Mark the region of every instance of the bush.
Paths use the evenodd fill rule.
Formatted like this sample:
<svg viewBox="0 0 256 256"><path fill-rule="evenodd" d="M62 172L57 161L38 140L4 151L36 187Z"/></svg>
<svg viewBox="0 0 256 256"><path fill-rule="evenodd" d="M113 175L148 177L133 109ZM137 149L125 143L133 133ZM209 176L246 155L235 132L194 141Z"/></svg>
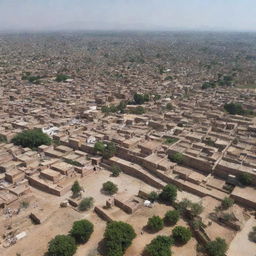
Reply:
<svg viewBox="0 0 256 256"><path fill-rule="evenodd" d="M183 154L178 152L177 152L173 154L169 157L170 160L176 163L181 164L183 163Z"/></svg>
<svg viewBox="0 0 256 256"><path fill-rule="evenodd" d="M78 207L79 210L81 211L85 211L90 209L91 208L92 208L94 200L92 197L87 197L82 200L81 201Z"/></svg>
<svg viewBox="0 0 256 256"><path fill-rule="evenodd" d="M96 152L100 152L102 154L103 158L108 159L112 157L116 154L116 147L114 143L112 142L105 142L107 143L101 142L96 142L94 146L94 151Z"/></svg>
<svg viewBox="0 0 256 256"><path fill-rule="evenodd" d="M126 223L122 222L113 221L113 222L108 223L105 231L104 236L106 243L106 252L107 256L122 256L128 247L131 245L132 241L136 236L136 234L132 226Z"/></svg>
<svg viewBox="0 0 256 256"><path fill-rule="evenodd" d="M151 231L156 232L161 230L162 228L163 230L163 220L158 216L154 216L150 218L149 217L147 224L147 226Z"/></svg>
<svg viewBox="0 0 256 256"><path fill-rule="evenodd" d="M118 177L120 175L121 171L121 170L119 166L113 165L115 166L112 166L111 170L113 178L114 177Z"/></svg>
<svg viewBox="0 0 256 256"><path fill-rule="evenodd" d="M150 242L151 243L147 245L145 249L146 255L153 256L171 256L171 252L170 247L172 245L172 241L170 237L166 236L158 236Z"/></svg>
<svg viewBox="0 0 256 256"><path fill-rule="evenodd" d="M177 194L177 190L176 186L175 186L171 184L167 185L163 188L163 189L159 196L161 200L167 203L172 203L176 200Z"/></svg>
<svg viewBox="0 0 256 256"><path fill-rule="evenodd" d="M102 153L103 152L105 148L105 144L103 142L99 141L95 143L94 146L94 150L97 152L101 152Z"/></svg>
<svg viewBox="0 0 256 256"><path fill-rule="evenodd" d="M41 129L34 129L30 130L27 130L17 134L17 135L10 141L16 145L18 145L24 147L28 147L32 149L35 149L42 145L50 145L51 143L51 139L48 135L43 133Z"/></svg>
<svg viewBox="0 0 256 256"><path fill-rule="evenodd" d="M173 229L172 233L173 239L174 239L176 243L180 244L184 244L188 242L191 238L192 237L192 233L191 233L190 229L182 226L177 226Z"/></svg>
<svg viewBox="0 0 256 256"><path fill-rule="evenodd" d="M228 247L224 239L217 237L214 241L208 242L206 246L206 250L209 256L225 256L226 250L227 252Z"/></svg>
<svg viewBox="0 0 256 256"><path fill-rule="evenodd" d="M202 213L204 208L203 208L202 204L198 203L191 203L190 207L191 209L191 213L193 217L195 217L201 214Z"/></svg>
<svg viewBox="0 0 256 256"><path fill-rule="evenodd" d="M135 93L134 96L134 103L138 105L144 104L144 103L149 101L149 95L147 94L141 94Z"/></svg>
<svg viewBox="0 0 256 256"><path fill-rule="evenodd" d="M75 254L77 248L75 243L75 239L73 237L64 235L58 235L53 239L49 242L47 256L71 256Z"/></svg>
<svg viewBox="0 0 256 256"><path fill-rule="evenodd" d="M248 186L252 184L252 175L248 173L243 173L239 175L238 179L241 184L245 186Z"/></svg>
<svg viewBox="0 0 256 256"><path fill-rule="evenodd" d="M78 181L75 181L71 188L72 194L73 192L72 197L74 198L78 197L82 189Z"/></svg>
<svg viewBox="0 0 256 256"><path fill-rule="evenodd" d="M180 217L180 215L179 211L175 210L171 210L173 211L167 211L165 215L164 220L167 225L175 225L178 221Z"/></svg>
<svg viewBox="0 0 256 256"><path fill-rule="evenodd" d="M111 195L115 194L118 190L117 184L116 186L113 182L109 181L106 181L108 182L104 183L102 188L104 192L105 192Z"/></svg>
<svg viewBox="0 0 256 256"><path fill-rule="evenodd" d="M62 74L58 74L55 79L55 81L60 82L64 82L68 79L70 78L66 75Z"/></svg>
<svg viewBox="0 0 256 256"><path fill-rule="evenodd" d="M167 138L164 143L167 144L172 144L178 141L178 139L176 138Z"/></svg>
<svg viewBox="0 0 256 256"><path fill-rule="evenodd" d="M94 230L94 228L93 224L89 221L84 219L84 220L75 221L73 224L73 226L70 232L70 235L75 239L77 243L86 243L89 239Z"/></svg>
<svg viewBox="0 0 256 256"><path fill-rule="evenodd" d="M233 207L234 201L232 198L226 197L222 200L221 205L222 209L226 210L227 209L231 207L232 205Z"/></svg>
<svg viewBox="0 0 256 256"><path fill-rule="evenodd" d="M141 115L145 113L145 109L141 106L139 106L135 108L130 110L131 115L132 114Z"/></svg>
<svg viewBox="0 0 256 256"><path fill-rule="evenodd" d="M149 193L151 194L148 195L148 200L151 200L149 201L154 202L158 200L159 196L157 192L153 191Z"/></svg>
<svg viewBox="0 0 256 256"><path fill-rule="evenodd" d="M0 143L5 142L3 143L7 143L7 139L6 136L0 134Z"/></svg>
<svg viewBox="0 0 256 256"><path fill-rule="evenodd" d="M166 105L166 109L169 110L173 110L173 105L171 103L167 103Z"/></svg>

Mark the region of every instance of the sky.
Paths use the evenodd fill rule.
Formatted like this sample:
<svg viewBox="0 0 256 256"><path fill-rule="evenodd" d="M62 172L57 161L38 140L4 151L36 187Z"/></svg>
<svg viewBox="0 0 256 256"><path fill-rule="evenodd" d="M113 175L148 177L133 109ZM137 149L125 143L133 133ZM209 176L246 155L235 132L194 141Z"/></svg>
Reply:
<svg viewBox="0 0 256 256"><path fill-rule="evenodd" d="M19 31L26 30L40 31L43 30L58 30L71 29L86 30L90 29L99 30L220 30L243 31L256 31L256 0L0 0L0 31L5 30L15 30Z"/></svg>

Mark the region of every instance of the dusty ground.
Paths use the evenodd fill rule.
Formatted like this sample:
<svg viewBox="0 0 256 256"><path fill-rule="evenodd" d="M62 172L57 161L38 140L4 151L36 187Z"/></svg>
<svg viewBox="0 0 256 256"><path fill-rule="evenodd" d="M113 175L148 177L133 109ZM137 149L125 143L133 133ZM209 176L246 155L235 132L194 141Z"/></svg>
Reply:
<svg viewBox="0 0 256 256"><path fill-rule="evenodd" d="M237 233L235 237L231 243L228 251L227 256L256 256L256 243L251 242L248 238L248 235L250 231L251 231L253 226L256 226L256 219L253 217L251 217L246 223L244 227L241 231Z"/></svg>

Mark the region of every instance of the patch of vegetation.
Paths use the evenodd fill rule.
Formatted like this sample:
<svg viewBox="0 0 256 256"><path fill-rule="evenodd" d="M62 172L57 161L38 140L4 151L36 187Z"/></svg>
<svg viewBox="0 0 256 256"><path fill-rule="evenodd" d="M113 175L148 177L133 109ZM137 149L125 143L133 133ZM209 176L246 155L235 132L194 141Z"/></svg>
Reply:
<svg viewBox="0 0 256 256"><path fill-rule="evenodd" d="M246 186L250 186L252 184L252 180L253 178L251 174L249 173L243 173L239 175L238 178L239 181L242 185Z"/></svg>
<svg viewBox="0 0 256 256"><path fill-rule="evenodd" d="M225 241L224 239L218 237L213 241L207 243L206 248L206 252L207 252L209 256L225 256L225 254L228 248L228 246Z"/></svg>
<svg viewBox="0 0 256 256"><path fill-rule="evenodd" d="M118 177L122 171L120 167L116 165L113 165L111 168L112 176L114 177Z"/></svg>
<svg viewBox="0 0 256 256"><path fill-rule="evenodd" d="M161 230L162 229L163 229L164 224L162 219L158 216L154 216L150 218L149 217L147 224L148 229L153 232L156 232Z"/></svg>
<svg viewBox="0 0 256 256"><path fill-rule="evenodd" d="M65 235L58 235L53 239L49 242L47 256L73 256L75 253L77 249L76 242L75 244L75 240L73 237Z"/></svg>
<svg viewBox="0 0 256 256"><path fill-rule="evenodd" d="M137 107L132 109L130 109L130 113L132 114L141 115L145 113L145 111L144 107L140 106Z"/></svg>
<svg viewBox="0 0 256 256"><path fill-rule="evenodd" d="M23 201L20 203L20 207L26 209L29 207L29 202L27 201Z"/></svg>
<svg viewBox="0 0 256 256"><path fill-rule="evenodd" d="M150 99L149 95L147 94L141 94L135 93L133 98L134 100L134 104L139 105L144 104L144 103L149 101Z"/></svg>
<svg viewBox="0 0 256 256"><path fill-rule="evenodd" d="M39 146L44 145L50 145L52 140L51 139L47 134L43 133L41 129L33 129L31 130L27 130L17 134L17 135L13 136L15 137L10 141L16 145L24 147L28 147L32 149L37 149Z"/></svg>
<svg viewBox="0 0 256 256"><path fill-rule="evenodd" d="M105 231L104 236L106 243L106 255L109 256L122 256L125 252L127 248L131 245L132 241L136 236L136 234L132 226L126 223L122 222L112 221L112 222L108 223Z"/></svg>
<svg viewBox="0 0 256 256"><path fill-rule="evenodd" d="M24 80L26 80L30 82L31 83L36 84L40 84L40 79L43 77L37 76L32 76L30 72L25 72L25 74L23 74L21 79Z"/></svg>
<svg viewBox="0 0 256 256"><path fill-rule="evenodd" d="M232 103L226 103L224 106L224 108L229 114L234 115L255 115L255 111L254 113L253 110L247 110L243 108L243 107L240 103L236 103L230 102Z"/></svg>
<svg viewBox="0 0 256 256"><path fill-rule="evenodd" d="M121 101L118 105L113 105L113 104L109 106L102 106L101 111L106 114L115 113L119 112L120 113L125 113L125 110L127 105L125 101Z"/></svg>
<svg viewBox="0 0 256 256"><path fill-rule="evenodd" d="M224 211L225 210L233 206L234 202L234 200L232 198L226 197L222 200L221 205L221 207Z"/></svg>
<svg viewBox="0 0 256 256"><path fill-rule="evenodd" d="M79 167L83 167L83 165L79 162L74 160L68 159L64 159L65 162L72 165Z"/></svg>
<svg viewBox="0 0 256 256"><path fill-rule="evenodd" d="M166 109L169 110L173 110L174 107L173 106L171 103L167 103L166 105Z"/></svg>
<svg viewBox="0 0 256 256"><path fill-rule="evenodd" d="M0 143L7 143L7 139L6 136L0 134Z"/></svg>
<svg viewBox="0 0 256 256"><path fill-rule="evenodd" d="M87 197L83 199L82 198L81 202L80 202L78 207L79 211L86 211L90 209L91 208L92 208L94 201L95 200L91 197Z"/></svg>
<svg viewBox="0 0 256 256"><path fill-rule="evenodd" d="M116 154L116 147L114 143L112 142L106 142L108 143L100 142L96 142L94 146L95 153L96 152L100 152L102 154L103 158L108 159L112 157Z"/></svg>
<svg viewBox="0 0 256 256"><path fill-rule="evenodd" d="M89 221L84 219L82 220L76 221L74 222L71 230L70 231L70 235L75 239L78 244L82 244L86 243L89 239L94 230L94 225Z"/></svg>
<svg viewBox="0 0 256 256"><path fill-rule="evenodd" d="M104 183L103 184L102 190L108 194L111 195L115 194L118 190L118 189L117 185L110 181L108 181Z"/></svg>
<svg viewBox="0 0 256 256"><path fill-rule="evenodd" d="M248 238L249 236L250 241L254 242L255 244L256 242L256 227L255 225L252 229L251 233L250 231Z"/></svg>
<svg viewBox="0 0 256 256"><path fill-rule="evenodd" d="M169 184L165 186L159 196L162 201L168 203L172 203L176 200L177 194L177 187L171 184Z"/></svg>
<svg viewBox="0 0 256 256"><path fill-rule="evenodd" d="M82 188L79 183L78 181L75 181L71 188L72 193L72 197L75 198L79 196L81 192Z"/></svg>
<svg viewBox="0 0 256 256"><path fill-rule="evenodd" d="M69 76L68 76L64 74L57 74L56 78L55 79L56 82L65 82L68 78L69 80Z"/></svg>
<svg viewBox="0 0 256 256"><path fill-rule="evenodd" d="M180 244L184 244L188 242L191 238L192 237L192 233L191 233L190 229L182 226L176 226L173 230L172 232L172 236L175 242L175 243Z"/></svg>
<svg viewBox="0 0 256 256"><path fill-rule="evenodd" d="M164 222L168 225L175 225L178 221L180 217L180 214L178 210L169 210L171 211L167 211L164 218Z"/></svg>
<svg viewBox="0 0 256 256"><path fill-rule="evenodd" d="M184 159L184 157L182 153L176 152L170 156L169 155L169 159L173 162L180 164L182 164Z"/></svg>
<svg viewBox="0 0 256 256"><path fill-rule="evenodd" d="M170 248L170 247L173 243L173 242L170 237L166 236L158 236L155 238L146 246L144 252L145 250L146 255L151 256L171 256L172 254Z"/></svg>
<svg viewBox="0 0 256 256"><path fill-rule="evenodd" d="M178 139L176 138L167 138L164 143L166 144L170 144L169 145L174 143L178 141Z"/></svg>
<svg viewBox="0 0 256 256"><path fill-rule="evenodd" d="M148 196L148 200L152 202L152 203L158 200L159 196L157 192L153 191L151 192L150 192Z"/></svg>

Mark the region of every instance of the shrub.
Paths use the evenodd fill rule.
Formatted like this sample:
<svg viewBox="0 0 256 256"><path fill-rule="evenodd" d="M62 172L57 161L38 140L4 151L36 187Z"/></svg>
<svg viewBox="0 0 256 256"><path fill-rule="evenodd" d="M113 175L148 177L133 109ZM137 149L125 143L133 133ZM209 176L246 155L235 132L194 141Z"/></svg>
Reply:
<svg viewBox="0 0 256 256"><path fill-rule="evenodd" d="M176 186L175 186L171 184L167 185L163 188L163 189L159 196L161 200L167 203L172 203L176 200L177 194L177 190Z"/></svg>
<svg viewBox="0 0 256 256"><path fill-rule="evenodd" d="M178 139L176 138L167 138L164 143L167 144L172 144L178 141Z"/></svg>
<svg viewBox="0 0 256 256"><path fill-rule="evenodd" d="M74 160L68 159L64 159L65 162L72 165L79 167L84 167L82 166L84 165L79 162Z"/></svg>
<svg viewBox="0 0 256 256"><path fill-rule="evenodd" d="M75 239L73 237L64 235L58 235L53 239L49 242L47 256L71 256L75 254L77 248L75 243Z"/></svg>
<svg viewBox="0 0 256 256"><path fill-rule="evenodd" d="M94 150L97 152L101 152L102 153L103 152L105 148L105 144L103 142L99 141L95 143L94 146Z"/></svg>
<svg viewBox="0 0 256 256"><path fill-rule="evenodd" d="M167 103L166 106L167 111L168 110L172 110L173 109L173 105L171 103Z"/></svg>
<svg viewBox="0 0 256 256"><path fill-rule="evenodd" d="M201 203L191 203L190 207L191 209L191 213L193 217L195 217L201 214L202 213L204 208L203 207Z"/></svg>
<svg viewBox="0 0 256 256"><path fill-rule="evenodd" d="M167 211L165 215L164 220L167 225L175 225L178 221L180 217L180 215L179 211L175 210L171 210L173 211Z"/></svg>
<svg viewBox="0 0 256 256"><path fill-rule="evenodd" d="M104 236L106 243L106 250L107 256L122 256L128 247L131 245L132 241L136 236L136 234L132 226L126 223L122 222L113 221L113 222L108 223L105 231Z"/></svg>
<svg viewBox="0 0 256 256"><path fill-rule="evenodd" d="M172 241L170 237L166 236L158 236L150 242L151 243L147 245L145 249L146 255L153 256L171 256L171 252L170 247L172 245Z"/></svg>
<svg viewBox="0 0 256 256"><path fill-rule="evenodd" d="M104 186L102 187L103 191L111 195L116 193L118 190L117 184L116 186L113 182L109 181L108 181L102 185Z"/></svg>
<svg viewBox="0 0 256 256"><path fill-rule="evenodd" d="M226 250L227 252L228 247L224 239L217 237L214 241L208 242L206 246L206 250L209 256L225 256Z"/></svg>
<svg viewBox="0 0 256 256"><path fill-rule="evenodd" d="M62 74L58 74L55 79L55 81L60 82L64 82L68 79L70 78L66 75Z"/></svg>
<svg viewBox="0 0 256 256"><path fill-rule="evenodd" d="M182 164L183 162L183 154L178 152L177 152L173 154L169 157L171 161L176 162L174 163Z"/></svg>
<svg viewBox="0 0 256 256"><path fill-rule="evenodd" d="M78 181L75 181L71 188L72 194L73 192L72 197L74 198L78 197L82 189Z"/></svg>
<svg viewBox="0 0 256 256"><path fill-rule="evenodd" d="M162 229L163 229L163 220L158 216L154 216L150 218L149 217L147 224L147 226L151 231L156 232Z"/></svg>
<svg viewBox="0 0 256 256"><path fill-rule="evenodd" d="M91 208L92 208L94 200L92 197L87 197L83 199L82 199L78 207L79 210L81 211L85 211L90 209Z"/></svg>
<svg viewBox="0 0 256 256"><path fill-rule="evenodd" d="M154 202L158 200L159 196L157 192L153 191L149 193L151 194L148 195L148 200L151 200L149 201Z"/></svg>
<svg viewBox="0 0 256 256"><path fill-rule="evenodd" d="M241 184L245 186L248 186L252 184L252 175L248 173L243 173L239 175L238 179Z"/></svg>
<svg viewBox="0 0 256 256"><path fill-rule="evenodd" d="M115 166L112 166L111 170L113 178L114 177L118 177L120 175L121 171L121 170L119 166L113 165Z"/></svg>
<svg viewBox="0 0 256 256"><path fill-rule="evenodd" d="M174 239L176 243L183 244L187 243L191 238L192 237L192 233L191 233L190 229L182 226L177 226L173 229L172 233L173 239Z"/></svg>
<svg viewBox="0 0 256 256"><path fill-rule="evenodd" d="M107 143L101 142L96 142L94 146L95 153L96 152L100 152L102 154L103 158L108 159L112 157L116 154L116 147L114 143L112 142L105 142Z"/></svg>
<svg viewBox="0 0 256 256"><path fill-rule="evenodd" d="M23 201L20 203L20 207L25 209L29 207L29 202L27 201Z"/></svg>
<svg viewBox="0 0 256 256"><path fill-rule="evenodd" d="M84 220L75 221L73 224L73 226L70 232L70 235L75 239L77 243L86 243L89 239L94 230L94 228L93 224L89 221L84 219Z"/></svg>
<svg viewBox="0 0 256 256"><path fill-rule="evenodd" d="M4 142L5 144L7 141L7 140L6 136L0 134L0 143Z"/></svg>
<svg viewBox="0 0 256 256"><path fill-rule="evenodd" d="M232 205L233 207L234 201L232 198L226 197L222 200L221 205L222 209L226 210L227 209L231 207Z"/></svg>
<svg viewBox="0 0 256 256"><path fill-rule="evenodd" d="M34 129L30 130L27 130L17 134L17 135L10 141L16 145L18 145L24 147L28 147L32 149L35 149L42 145L50 145L51 143L51 139L48 135L43 133L41 129Z"/></svg>
<svg viewBox="0 0 256 256"><path fill-rule="evenodd" d="M141 106L139 106L135 108L130 110L130 111L132 114L141 115L145 113L145 109Z"/></svg>

